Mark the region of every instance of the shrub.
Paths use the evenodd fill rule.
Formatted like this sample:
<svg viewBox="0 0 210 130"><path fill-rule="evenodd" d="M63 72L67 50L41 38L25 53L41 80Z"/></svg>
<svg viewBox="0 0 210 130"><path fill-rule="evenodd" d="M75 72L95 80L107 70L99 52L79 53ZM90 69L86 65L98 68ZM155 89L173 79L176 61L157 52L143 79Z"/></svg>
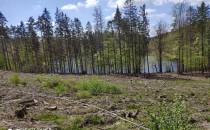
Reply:
<svg viewBox="0 0 210 130"><path fill-rule="evenodd" d="M10 77L9 81L13 84L17 86L18 85L26 85L26 82L23 80L21 80L18 74L14 74Z"/></svg>
<svg viewBox="0 0 210 130"><path fill-rule="evenodd" d="M98 95L102 93L114 94L118 94L122 92L121 91L118 86L115 85L101 80L95 78L95 79L84 80L80 81L76 84L76 89L78 90L87 91L93 95Z"/></svg>
<svg viewBox="0 0 210 130"><path fill-rule="evenodd" d="M156 106L154 111L153 112L149 112L150 119L149 126L151 130L191 130L192 128L192 127L189 123L188 116L186 113L186 109L184 104L179 98L177 101L176 99L174 103L167 103L163 102Z"/></svg>

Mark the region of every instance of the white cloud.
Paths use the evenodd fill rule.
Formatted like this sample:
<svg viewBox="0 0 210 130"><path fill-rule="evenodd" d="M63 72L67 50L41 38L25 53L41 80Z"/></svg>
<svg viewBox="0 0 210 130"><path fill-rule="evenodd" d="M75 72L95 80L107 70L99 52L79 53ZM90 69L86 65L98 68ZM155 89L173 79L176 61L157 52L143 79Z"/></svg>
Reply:
<svg viewBox="0 0 210 130"><path fill-rule="evenodd" d="M116 8L118 6L120 8L122 8L123 7L126 0L108 0L108 7L112 8Z"/></svg>
<svg viewBox="0 0 210 130"><path fill-rule="evenodd" d="M98 4L98 0L86 0L85 3L85 7L88 8L96 6Z"/></svg>
<svg viewBox="0 0 210 130"><path fill-rule="evenodd" d="M155 13L148 15L148 17L156 21L159 21L166 18L170 17L172 15L170 15L166 13Z"/></svg>
<svg viewBox="0 0 210 130"><path fill-rule="evenodd" d="M115 12L114 12L110 15L105 17L105 21L106 19L108 21L113 19L115 15Z"/></svg>
<svg viewBox="0 0 210 130"><path fill-rule="evenodd" d="M60 9L65 10L77 10L78 8L78 6L73 4L68 4L66 5L65 5Z"/></svg>
<svg viewBox="0 0 210 130"><path fill-rule="evenodd" d="M185 2L192 5L198 5L203 1L207 3L208 4L210 4L210 0L135 0L136 3L141 4L150 4L154 5L159 6L170 3L172 4L176 4L181 2ZM108 7L112 8L116 8L118 4L119 8L122 8L123 7L126 0L107 0L108 2Z"/></svg>
<svg viewBox="0 0 210 130"><path fill-rule="evenodd" d="M151 8L147 8L149 9L146 9L146 12L150 15L156 12L156 10Z"/></svg>
<svg viewBox="0 0 210 130"><path fill-rule="evenodd" d="M60 8L63 10L77 10L81 7L89 8L94 7L98 4L99 0L86 0L83 2L78 2L75 4L70 3L70 4L65 5L62 7Z"/></svg>
<svg viewBox="0 0 210 130"><path fill-rule="evenodd" d="M209 4L210 4L210 0L135 0L141 3L147 3L159 6L160 5L166 4L169 3L176 4L181 2L185 2L190 4L193 5L198 5L203 1Z"/></svg>

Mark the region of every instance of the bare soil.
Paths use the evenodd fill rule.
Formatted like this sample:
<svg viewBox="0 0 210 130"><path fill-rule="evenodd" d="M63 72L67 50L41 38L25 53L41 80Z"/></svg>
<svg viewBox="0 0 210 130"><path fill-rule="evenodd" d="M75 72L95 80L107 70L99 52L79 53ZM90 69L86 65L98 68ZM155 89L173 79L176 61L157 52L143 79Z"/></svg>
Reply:
<svg viewBox="0 0 210 130"><path fill-rule="evenodd" d="M104 94L96 96L92 96L91 98L78 98L75 94L71 92L59 95L52 90L44 89L39 82L36 81L37 74L29 74L19 73L20 77L26 81L26 85L15 85L9 82L9 78L15 73L6 71L0 71L0 130L11 128L37 128L66 129L73 124L76 118L80 117L82 120L79 127L84 129L103 130L110 129L121 130L125 129L134 130L138 128L135 125L126 121L123 121L120 117L145 127L148 120L147 107L152 106L156 106L157 103L163 100L172 101L176 94L181 95L185 101L190 114L190 118L197 128L197 129L210 130L210 123L207 119L207 116L210 116L210 81L208 78L204 77L179 76L175 74L156 74L146 78L142 77L137 77L116 75L104 76L96 76L101 79L116 84L121 87L124 93L115 95L109 94ZM81 79L87 79L94 76L65 75L59 75L63 79L72 81L72 85ZM45 114L57 115L55 120L53 117L52 121L42 120L38 117ZM96 123L89 120L92 115L102 116L103 120ZM112 115L116 113L119 117ZM51 76L47 74L43 76ZM128 116L129 114L134 116ZM24 108L27 104L28 106Z"/></svg>

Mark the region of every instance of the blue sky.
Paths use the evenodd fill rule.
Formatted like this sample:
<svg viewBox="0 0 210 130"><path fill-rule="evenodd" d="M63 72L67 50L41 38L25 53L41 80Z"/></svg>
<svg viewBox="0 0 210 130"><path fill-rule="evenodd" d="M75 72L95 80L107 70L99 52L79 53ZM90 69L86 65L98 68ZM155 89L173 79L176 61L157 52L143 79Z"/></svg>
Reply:
<svg viewBox="0 0 210 130"><path fill-rule="evenodd" d="M113 16L117 5L122 9L125 0L0 0L0 10L6 17L8 21L8 25L18 25L21 20L25 22L27 21L30 16L32 16L36 18L40 15L45 7L50 11L52 18L54 18L54 14L57 7L62 10L71 18L77 17L81 20L84 25L88 21L93 22L93 15L92 17L94 7L96 6L100 6L102 7L103 15L106 21L112 19ZM136 0L137 4L140 5L144 3L146 3L147 7L147 10L150 22L150 34L154 36L154 30L155 26L160 20L164 21L169 25L171 24L172 20L172 10L173 4L174 4L179 2L183 0ZM190 2L190 4L197 6L202 0L185 0L186 2ZM206 2L210 5L210 0L204 0Z"/></svg>

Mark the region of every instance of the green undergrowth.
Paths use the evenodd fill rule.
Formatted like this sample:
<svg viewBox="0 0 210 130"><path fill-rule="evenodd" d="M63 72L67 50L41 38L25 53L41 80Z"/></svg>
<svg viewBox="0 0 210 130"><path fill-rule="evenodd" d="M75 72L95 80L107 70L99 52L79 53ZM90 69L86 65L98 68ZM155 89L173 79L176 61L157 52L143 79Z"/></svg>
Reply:
<svg viewBox="0 0 210 130"><path fill-rule="evenodd" d="M36 120L48 122L52 122L58 125L60 125L64 123L65 120L66 122L67 118L65 116L53 113L42 113L36 116L35 117Z"/></svg>
<svg viewBox="0 0 210 130"><path fill-rule="evenodd" d="M77 116L73 117L65 115L61 115L57 113L48 112L46 113L41 113L37 115L35 115L34 119L40 121L45 122L49 122L54 123L56 124L58 129L61 130L90 130L89 127L97 125L101 125L104 124L104 118L101 116L95 115L81 116Z"/></svg>
<svg viewBox="0 0 210 130"><path fill-rule="evenodd" d="M102 116L96 115L90 115L86 117L85 120L87 124L94 125L103 125L104 123L104 118Z"/></svg>
<svg viewBox="0 0 210 130"><path fill-rule="evenodd" d="M72 121L71 125L67 126L68 127L63 130L87 130L85 128L81 128L81 123L83 120L84 119L78 117L76 118Z"/></svg>
<svg viewBox="0 0 210 130"><path fill-rule="evenodd" d="M81 129L80 126L80 125L82 121L82 118L76 117L78 118L76 118L71 121L70 117L54 113L50 112L46 113L41 113L35 116L35 119L40 121L47 122L51 122L56 124L57 125L57 129L60 130L83 130L85 129Z"/></svg>
<svg viewBox="0 0 210 130"><path fill-rule="evenodd" d="M36 80L41 83L42 88L53 89L57 94L61 94L70 92L75 93L75 95L79 98L88 98L102 94L119 94L122 92L119 86L116 85L99 79L97 78L84 79L77 81L66 80L62 79L59 75L45 76L40 75L36 77Z"/></svg>
<svg viewBox="0 0 210 130"><path fill-rule="evenodd" d="M189 120L189 116L186 109L185 103L179 98L178 98L172 102L168 103L169 102L162 102L158 104L155 105L153 109L149 109L148 113L149 117L149 126L151 130L192 130L193 126L190 124Z"/></svg>
<svg viewBox="0 0 210 130"><path fill-rule="evenodd" d="M210 115L209 115L206 117L206 121L209 122L210 122Z"/></svg>
<svg viewBox="0 0 210 130"><path fill-rule="evenodd" d="M54 76L37 76L36 80L41 83L42 87L48 89L52 89L58 94L62 94L67 93L71 91L73 91L73 90L69 82L65 80L64 80L60 77L56 75L52 75Z"/></svg>
<svg viewBox="0 0 210 130"><path fill-rule="evenodd" d="M90 92L88 91L78 91L76 94L77 97L80 98L90 98L92 96Z"/></svg>
<svg viewBox="0 0 210 130"><path fill-rule="evenodd" d="M100 94L106 93L107 94L119 94L121 93L121 89L117 85L101 80L97 78L92 78L90 79L85 79L81 80L76 84L75 88L80 91L84 91L88 92L92 95L96 96Z"/></svg>
<svg viewBox="0 0 210 130"><path fill-rule="evenodd" d="M7 130L7 128L3 127L0 126L0 130Z"/></svg>
<svg viewBox="0 0 210 130"><path fill-rule="evenodd" d="M17 74L14 74L9 77L9 82L15 85L16 86L22 85L25 86L27 84L25 80L20 78L21 77Z"/></svg>

